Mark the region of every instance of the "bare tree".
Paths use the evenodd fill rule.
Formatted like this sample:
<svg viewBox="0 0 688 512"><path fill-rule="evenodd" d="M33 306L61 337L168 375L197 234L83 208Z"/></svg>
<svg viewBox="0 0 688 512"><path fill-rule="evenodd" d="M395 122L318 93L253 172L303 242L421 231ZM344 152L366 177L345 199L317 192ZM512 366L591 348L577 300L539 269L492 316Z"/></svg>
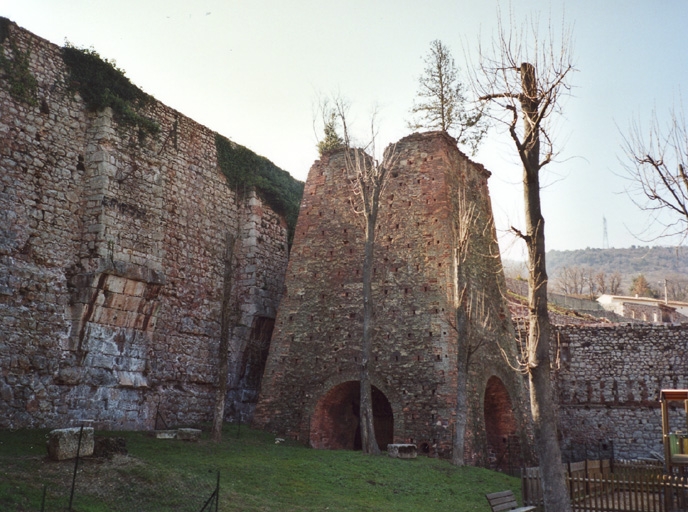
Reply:
<svg viewBox="0 0 688 512"><path fill-rule="evenodd" d="M343 131L345 150L345 163L348 175L351 181L353 191L358 200L354 202L356 212L362 215L364 225L363 294L363 328L361 349L360 398L361 439L363 452L369 454L379 454L380 450L375 437L373 408L372 403L372 386L370 376L370 366L375 317L372 296L372 284L376 229L381 195L386 184L389 171L397 161L396 144L386 148L381 159L376 158L376 121L375 114L371 117L370 132L370 142L363 148L352 148L346 116L347 112L347 105L343 100L339 99L335 102Z"/></svg>
<svg viewBox="0 0 688 512"><path fill-rule="evenodd" d="M631 182L628 192L636 205L643 210L651 213L654 220L663 227L659 237L679 235L682 241L688 237L688 131L685 114L682 109L678 112L674 109L670 115L670 121L666 127L661 126L655 112L648 130L644 131L638 122L632 122L628 135L624 137L623 148L626 156L625 175Z"/></svg>
<svg viewBox="0 0 688 512"><path fill-rule="evenodd" d="M588 300L594 300L597 296L597 283L595 279L595 274L594 270L590 267L583 267L582 272L582 280L584 285L584 289L582 293L586 293Z"/></svg>
<svg viewBox="0 0 688 512"><path fill-rule="evenodd" d="M607 293L609 286L609 279L605 271L600 271L595 274L594 278L597 290L602 295Z"/></svg>
<svg viewBox="0 0 688 512"><path fill-rule="evenodd" d="M666 296L668 300L683 301L688 300L688 281L685 277L678 274L669 274L667 279L664 280L666 292Z"/></svg>
<svg viewBox="0 0 688 512"><path fill-rule="evenodd" d="M596 273L591 267L585 266L580 267L576 266L573 267L565 266L559 269L554 283L559 291L566 295L581 297L586 297L593 301L597 296L598 291L605 293L608 286L606 274L602 271Z"/></svg>
<svg viewBox="0 0 688 512"><path fill-rule="evenodd" d="M232 299L234 295L234 274L235 264L233 266L236 238L228 232L223 260L224 264L223 289L221 308L221 319L218 364L218 381L216 393L212 431L212 441L219 443L222 439L222 428L224 419L225 403L227 391L227 382L229 367L229 346L231 330L231 326L236 323L238 312Z"/></svg>
<svg viewBox="0 0 688 512"><path fill-rule="evenodd" d="M456 138L459 144L469 149L471 154L475 154L481 141L486 133L487 125L482 119L482 112L478 109L470 110L467 105L464 86L459 79L454 59L449 48L439 40L433 40L430 45L430 50L424 61L426 66L423 74L419 78L419 88L411 112L413 118L408 124L409 128L416 130L422 129L441 130L449 133Z"/></svg>
<svg viewBox="0 0 688 512"><path fill-rule="evenodd" d="M527 358L523 366L529 377L531 409L536 445L541 471L545 509L549 511L566 512L571 510L557 434L557 421L551 383L550 342L550 325L547 306L547 279L545 256L545 223L540 200L540 172L555 156L550 120L559 111L561 98L569 89L569 80L573 67L570 56L570 37L567 29L562 30L561 45L555 44L550 25L548 38L541 40L537 21L533 20L520 31L513 29L507 33L500 20L498 37L493 41L491 57L481 50L480 68L476 83L480 99L498 109L498 113L493 119L504 122L523 166L523 184L526 228L524 232L513 227L513 231L526 243L529 260L529 331L526 349Z"/></svg>
<svg viewBox="0 0 688 512"><path fill-rule="evenodd" d="M621 291L621 285L622 277L619 272L614 272L610 277L609 293L612 295L618 295Z"/></svg>
<svg viewBox="0 0 688 512"><path fill-rule="evenodd" d="M555 283L559 291L564 294L573 296L582 294L584 286L584 278L582 269L579 267L574 267L564 266L558 271Z"/></svg>
<svg viewBox="0 0 688 512"><path fill-rule="evenodd" d="M470 254L469 245L472 237L480 225L483 229L483 236L492 237L493 224L490 220L486 222L480 216L475 204L466 199L465 194L461 194L457 199L459 213L457 221L453 226L456 244L454 257L458 296L454 320L449 322L457 335L457 369L456 412L451 463L460 466L465 465L465 435L468 416L468 373L472 358L485 343L488 335L492 332L492 319L485 303L484 295L473 288L470 276L468 260ZM484 257L495 257L492 255L480 255Z"/></svg>

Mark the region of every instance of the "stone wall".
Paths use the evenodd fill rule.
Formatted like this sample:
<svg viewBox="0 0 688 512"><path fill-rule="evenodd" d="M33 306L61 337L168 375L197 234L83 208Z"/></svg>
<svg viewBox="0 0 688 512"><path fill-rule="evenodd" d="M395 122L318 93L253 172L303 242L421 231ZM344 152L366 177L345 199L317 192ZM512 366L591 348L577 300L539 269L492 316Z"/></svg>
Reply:
<svg viewBox="0 0 688 512"><path fill-rule="evenodd" d="M247 346L263 341L274 318L281 294L288 255L286 222L251 192L239 198L218 168L215 133L156 101L144 113L160 125L160 135L140 140L136 129L118 125L109 109L96 113L88 111L78 93L68 87L69 81L60 48L10 23L1 46L8 60L28 55L29 71L38 84L32 102L17 96L6 74L0 81L0 428L59 427L83 419L92 419L98 428L153 428L158 410L168 425L210 420L217 379L217 361L222 304L230 318L230 413L250 413L257 394L256 374L261 363L244 361Z"/></svg>
<svg viewBox="0 0 688 512"><path fill-rule="evenodd" d="M408 136L395 145L398 159L382 195L376 239L373 287L376 320L371 375L379 443L417 443L420 452L450 457L456 414L458 348L456 312L459 307L473 308L473 347L468 386L467 461L487 465L489 452L483 406L488 379L497 378L503 406L498 412L513 416L514 432L527 450L524 383L504 362L500 347L514 358L514 336L503 297L504 281L496 242L487 184L488 172L458 151L455 141L445 134L434 132ZM356 200L347 174L344 151L324 155L309 171L286 278L286 292L279 309L255 420L255 425L325 448L357 448L358 389L362 327L362 292L363 222L354 211ZM459 239L464 220L461 214L472 206L474 216L470 230L469 251L461 256Z"/></svg>
<svg viewBox="0 0 688 512"><path fill-rule="evenodd" d="M688 326L655 326L634 324L603 327L557 326L554 331L557 342L555 383L560 406L560 420L564 456L576 460L584 458L585 452L594 453L598 446L613 444L615 456L621 458L651 458L653 452L662 453L662 432L658 393L662 389L688 389ZM687 425L674 423L673 428L686 429Z"/></svg>

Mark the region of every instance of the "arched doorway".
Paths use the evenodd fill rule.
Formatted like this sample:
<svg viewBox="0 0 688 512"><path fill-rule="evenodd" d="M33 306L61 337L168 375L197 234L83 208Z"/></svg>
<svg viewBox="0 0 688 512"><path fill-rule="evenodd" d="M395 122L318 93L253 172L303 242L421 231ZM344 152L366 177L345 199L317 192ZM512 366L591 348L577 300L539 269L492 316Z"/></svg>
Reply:
<svg viewBox="0 0 688 512"><path fill-rule="evenodd" d="M334 387L321 397L314 410L310 425L310 443L312 447L323 449L342 449L361 450L360 427L360 381L348 381ZM376 387L372 385L372 394L374 423L377 442L381 449L385 451L387 444L393 443L393 414L391 406L385 395Z"/></svg>
<svg viewBox="0 0 688 512"><path fill-rule="evenodd" d="M501 380L495 376L491 376L487 383L484 400L484 412L489 461L491 468L502 471L511 472L521 467L521 455L520 442L517 434L517 425L508 391Z"/></svg>

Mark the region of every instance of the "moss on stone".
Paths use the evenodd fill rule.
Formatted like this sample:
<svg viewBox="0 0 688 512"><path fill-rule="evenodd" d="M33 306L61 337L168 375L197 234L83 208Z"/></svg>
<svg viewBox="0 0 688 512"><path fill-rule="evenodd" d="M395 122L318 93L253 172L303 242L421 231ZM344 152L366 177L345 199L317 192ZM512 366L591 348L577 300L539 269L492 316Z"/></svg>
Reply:
<svg viewBox="0 0 688 512"><path fill-rule="evenodd" d="M38 82L29 69L30 49L24 52L22 52L10 36L10 27L13 23L8 19L0 16L0 45L9 40L11 58L6 55L4 49L0 46L0 75L8 84L8 88L10 93L16 100L25 102L30 105L37 105L37 94Z"/></svg>
<svg viewBox="0 0 688 512"><path fill-rule="evenodd" d="M153 98L131 83L123 71L107 60L101 58L99 54L93 50L77 48L67 45L62 50L63 59L69 70L70 76L70 86L79 92L89 109L93 111L99 111L108 107L112 108L115 119L120 124L137 127L141 139L148 135L156 135L160 130L159 124L142 114L142 110L153 101Z"/></svg>
<svg viewBox="0 0 688 512"><path fill-rule="evenodd" d="M256 154L247 148L232 142L217 133L215 139L219 166L226 177L231 188L235 190L246 190L254 187L261 198L277 213L284 216L287 222L289 242L291 244L304 188L304 183L295 179L287 172L278 167L266 158Z"/></svg>

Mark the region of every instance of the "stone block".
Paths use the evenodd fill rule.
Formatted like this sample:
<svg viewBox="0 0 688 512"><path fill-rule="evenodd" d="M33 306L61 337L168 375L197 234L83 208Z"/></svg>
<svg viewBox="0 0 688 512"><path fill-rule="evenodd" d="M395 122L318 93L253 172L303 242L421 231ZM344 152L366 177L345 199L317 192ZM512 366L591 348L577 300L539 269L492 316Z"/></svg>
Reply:
<svg viewBox="0 0 688 512"><path fill-rule="evenodd" d="M94 429L91 427L84 427L80 444L79 446L80 427L72 427L74 428L56 429L51 431L48 435L47 448L49 457L53 460L63 460L73 458L77 456L77 450L79 450L79 456L83 457L92 455L94 450Z"/></svg>
<svg viewBox="0 0 688 512"><path fill-rule="evenodd" d="M156 430L154 433L154 437L157 439L175 439L177 436L177 431L175 430Z"/></svg>
<svg viewBox="0 0 688 512"><path fill-rule="evenodd" d="M128 453L126 446L126 441L124 438L116 437L95 437L94 456L98 457L111 459L115 454L123 455L127 455Z"/></svg>
<svg viewBox="0 0 688 512"><path fill-rule="evenodd" d="M177 439L188 441L199 441L201 434L201 429L185 428L181 428L177 430Z"/></svg>
<svg viewBox="0 0 688 512"><path fill-rule="evenodd" d="M393 458L397 458L410 459L417 457L417 446L414 444L388 444L387 447L388 455Z"/></svg>

